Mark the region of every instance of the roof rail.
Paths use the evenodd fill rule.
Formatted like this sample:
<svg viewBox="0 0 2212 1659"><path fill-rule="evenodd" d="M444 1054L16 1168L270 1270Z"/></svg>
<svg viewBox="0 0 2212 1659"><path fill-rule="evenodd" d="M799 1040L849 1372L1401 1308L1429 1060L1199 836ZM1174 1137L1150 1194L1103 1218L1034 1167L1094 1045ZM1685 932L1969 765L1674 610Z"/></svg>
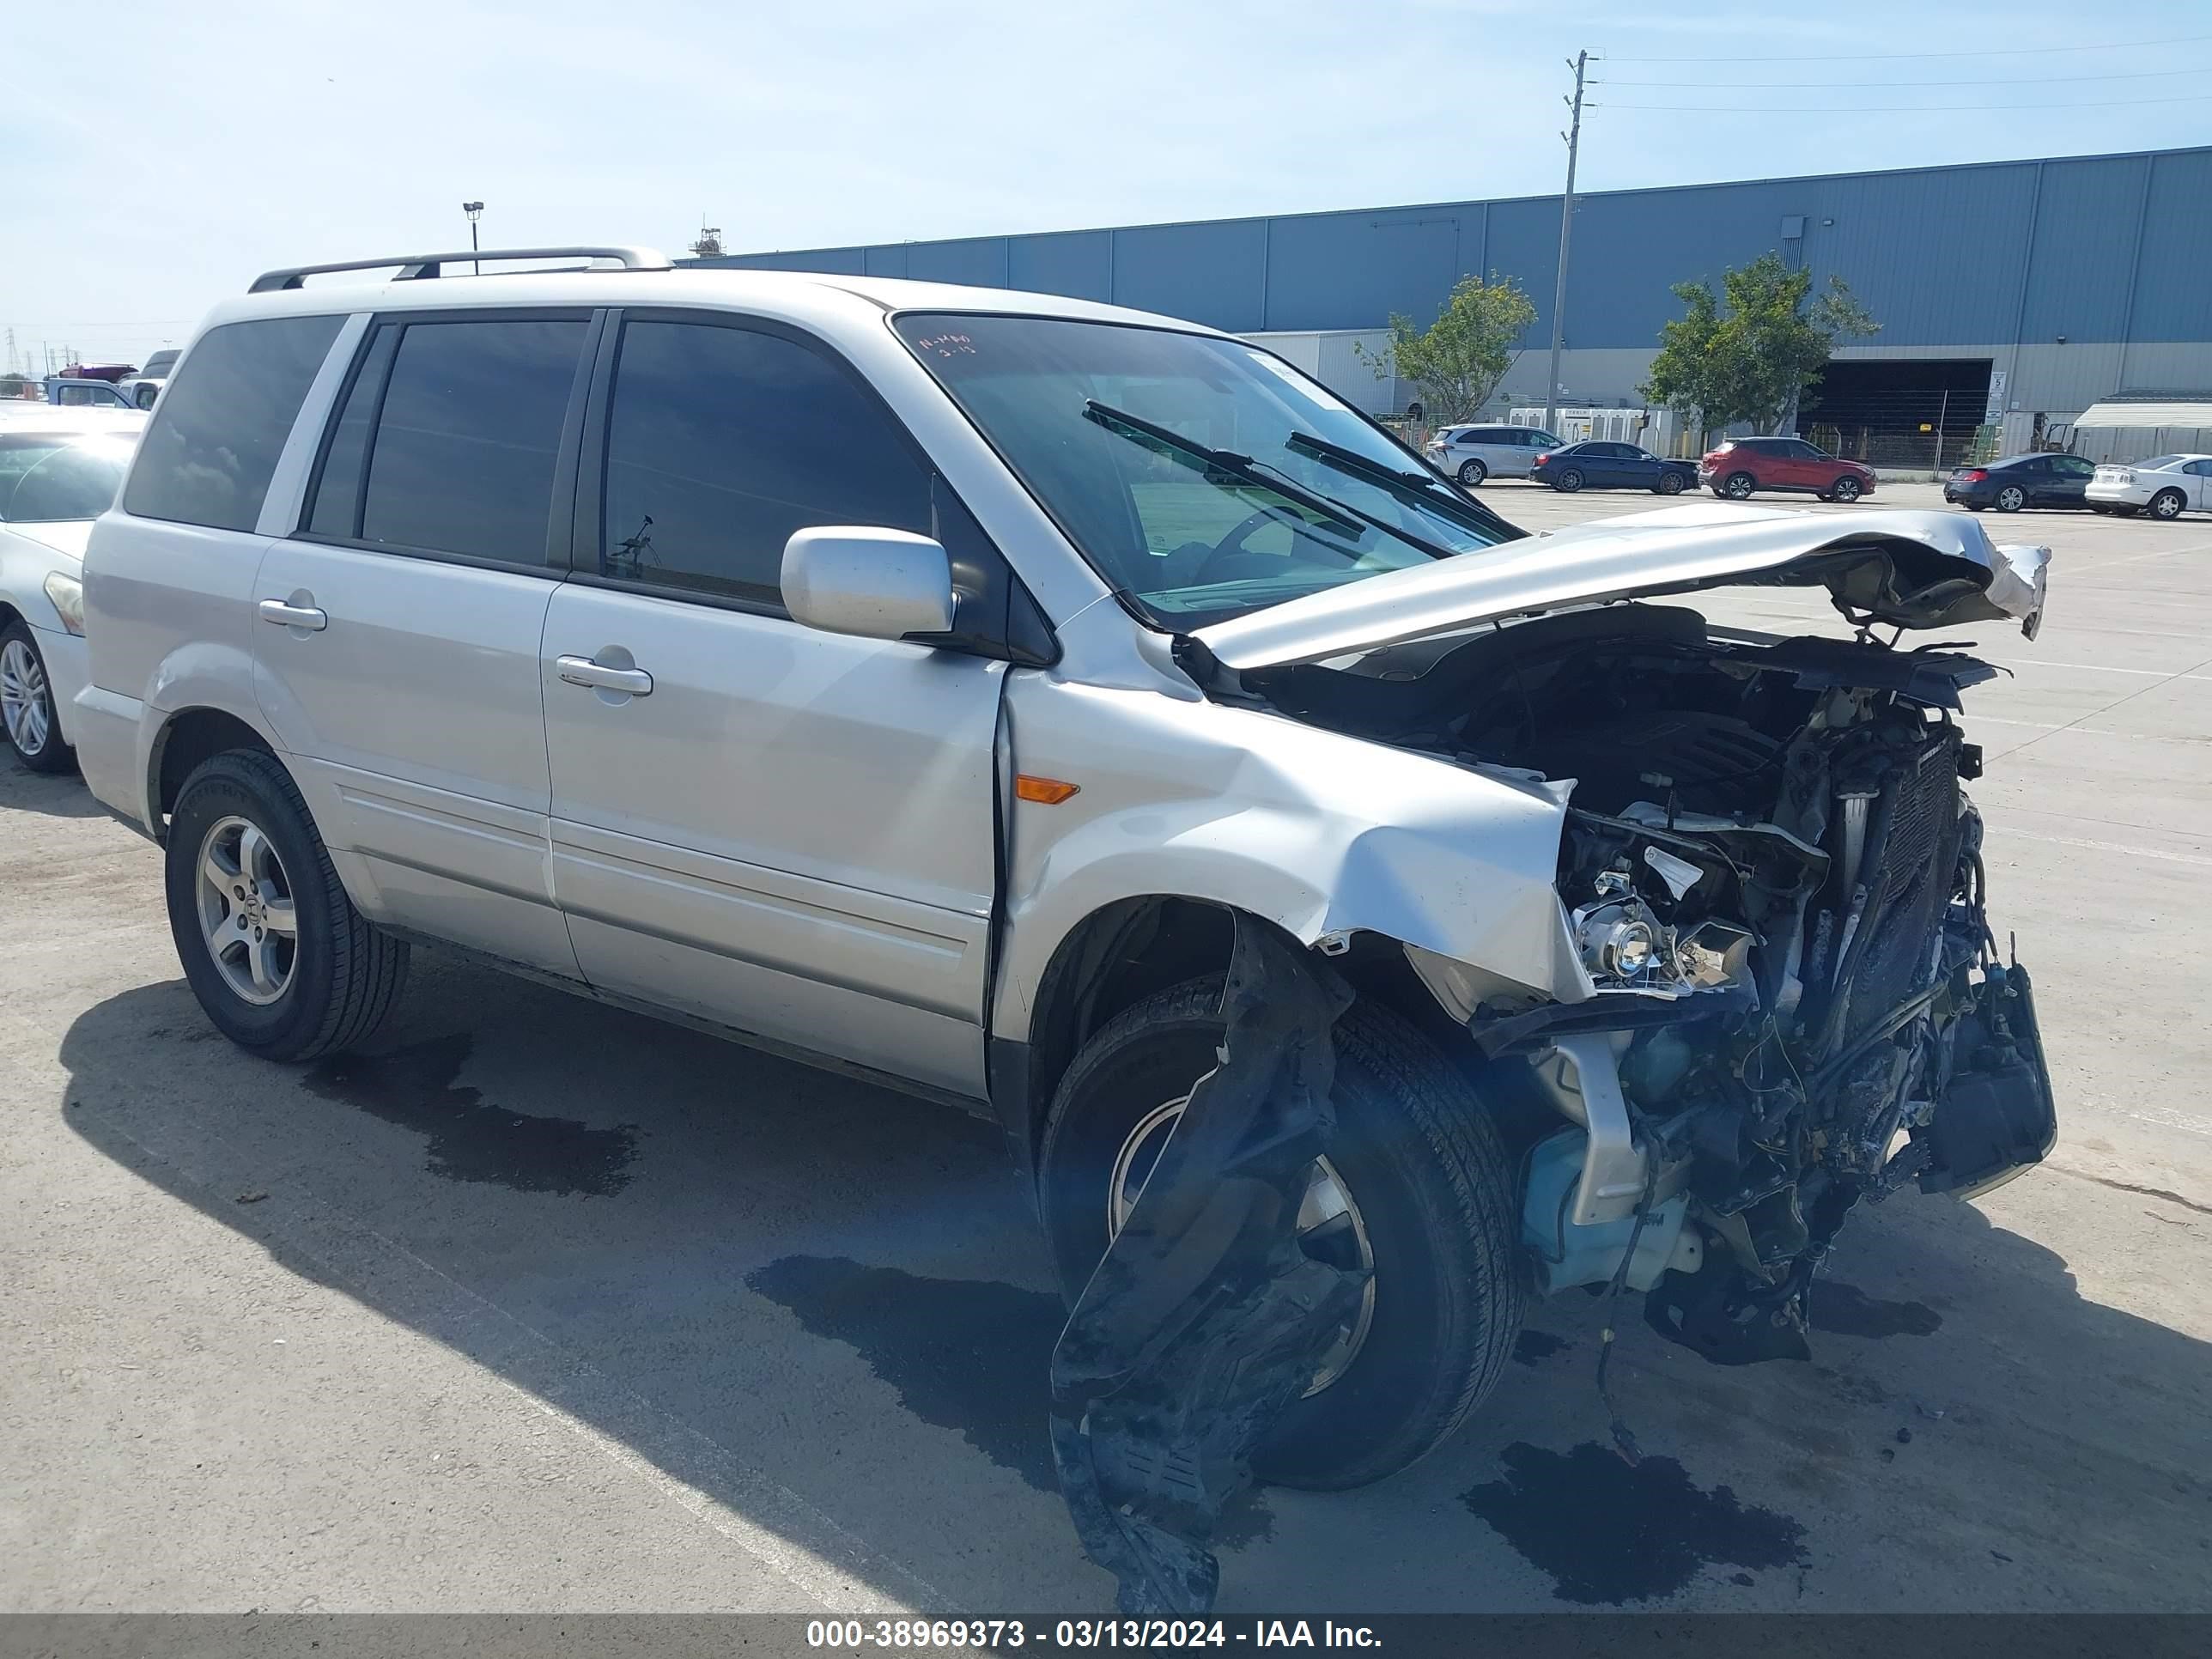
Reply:
<svg viewBox="0 0 2212 1659"><path fill-rule="evenodd" d="M640 246L565 246L518 249L488 249L403 256L391 256L273 270L257 276L247 291L253 294L301 288L305 276L398 266L397 281L439 277L445 264L571 257L613 260L627 270L664 270L673 269L668 258L656 250Z"/></svg>

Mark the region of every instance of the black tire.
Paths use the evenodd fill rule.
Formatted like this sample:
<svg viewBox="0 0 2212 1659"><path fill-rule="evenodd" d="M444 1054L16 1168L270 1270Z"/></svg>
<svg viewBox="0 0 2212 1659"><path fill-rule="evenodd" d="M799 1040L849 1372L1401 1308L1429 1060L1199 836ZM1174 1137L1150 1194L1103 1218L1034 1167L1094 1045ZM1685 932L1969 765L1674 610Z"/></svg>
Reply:
<svg viewBox="0 0 2212 1659"><path fill-rule="evenodd" d="M1403 1469L1443 1443L1496 1385L1522 1325L1526 1297L1510 1160L1494 1124L1470 1085L1409 1023L1364 1000L1336 1027L1336 1138L1329 1156L1360 1213L1375 1259L1375 1310L1363 1346L1330 1385L1293 1403L1255 1454L1255 1473L1270 1484L1332 1491L1370 1484ZM1118 1152L1150 1109L1184 1093L1215 1061L1222 979L1216 975L1165 990L1127 1010L1097 1032L1072 1062L1056 1092L1039 1160L1043 1214L1058 1274L1072 1304L1109 1243L1106 1196Z"/></svg>
<svg viewBox="0 0 2212 1659"><path fill-rule="evenodd" d="M1669 470L1662 471L1655 487L1656 492L1666 496L1673 496L1680 494L1685 487L1685 480L1680 473Z"/></svg>
<svg viewBox="0 0 2212 1659"><path fill-rule="evenodd" d="M2121 505L2114 508L2115 515L2125 518L2133 518L2139 515L2142 508L2134 505Z"/></svg>
<svg viewBox="0 0 2212 1659"><path fill-rule="evenodd" d="M2027 501L2026 493L2021 487L2015 485L2006 485L1996 490L1991 502L1999 513L2014 514L2022 510Z"/></svg>
<svg viewBox="0 0 2212 1659"><path fill-rule="evenodd" d="M1988 509L1985 503L1970 501L1964 503L1968 511L1978 513Z"/></svg>
<svg viewBox="0 0 2212 1659"><path fill-rule="evenodd" d="M1737 471L1724 477L1717 488L1717 492L1727 499L1741 501L1748 499L1755 491L1757 486L1754 476L1746 471Z"/></svg>
<svg viewBox="0 0 2212 1659"><path fill-rule="evenodd" d="M2170 489L2160 490L2148 504L2147 511L2152 518L2162 520L2171 520L2179 518L2186 507L2185 499L2180 491Z"/></svg>
<svg viewBox="0 0 2212 1659"><path fill-rule="evenodd" d="M1559 471L1553 479L1554 488L1563 493L1576 493L1583 489L1585 482L1584 475L1581 470L1571 467Z"/></svg>
<svg viewBox="0 0 2212 1659"><path fill-rule="evenodd" d="M383 1022L397 1000L409 958L408 945L369 924L350 903L295 782L283 764L266 750L240 750L216 755L198 767L185 781L172 815L166 847L165 882L173 937L188 981L211 1022L236 1044L274 1060L303 1060L359 1044ZM202 933L196 883L207 832L228 817L244 818L269 839L289 884L296 931L293 968L280 995L266 1005L252 1002L230 988Z"/></svg>
<svg viewBox="0 0 2212 1659"><path fill-rule="evenodd" d="M1855 503L1863 494L1863 487L1857 479L1847 477L1838 479L1827 494L1826 499L1844 504Z"/></svg>
<svg viewBox="0 0 2212 1659"><path fill-rule="evenodd" d="M1478 488L1488 477L1486 465L1479 459L1469 459L1459 467L1456 476L1458 481L1462 487L1469 489Z"/></svg>
<svg viewBox="0 0 2212 1659"><path fill-rule="evenodd" d="M36 703L43 720L43 739L32 738L29 720L24 720L25 739L19 742L15 731L0 720L0 735L26 768L40 773L55 774L69 771L75 764L74 750L63 741L50 675L33 629L18 618L0 630L0 654L16 646L27 655L31 673L19 690Z"/></svg>

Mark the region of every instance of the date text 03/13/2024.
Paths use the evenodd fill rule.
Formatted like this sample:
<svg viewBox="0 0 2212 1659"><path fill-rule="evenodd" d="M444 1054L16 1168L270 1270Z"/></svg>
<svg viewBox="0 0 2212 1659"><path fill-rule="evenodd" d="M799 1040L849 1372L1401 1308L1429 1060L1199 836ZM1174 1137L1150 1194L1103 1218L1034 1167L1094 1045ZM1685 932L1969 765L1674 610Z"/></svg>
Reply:
<svg viewBox="0 0 2212 1659"><path fill-rule="evenodd" d="M1373 1648L1381 1644L1372 1626L1302 1620L1256 1620L1248 1622L1218 1620L1065 1619L1052 1620L1008 1619L810 1620L806 1633L809 1647L841 1650L912 1650L958 1649L1015 1649L1032 1646L1058 1650L1222 1648Z"/></svg>

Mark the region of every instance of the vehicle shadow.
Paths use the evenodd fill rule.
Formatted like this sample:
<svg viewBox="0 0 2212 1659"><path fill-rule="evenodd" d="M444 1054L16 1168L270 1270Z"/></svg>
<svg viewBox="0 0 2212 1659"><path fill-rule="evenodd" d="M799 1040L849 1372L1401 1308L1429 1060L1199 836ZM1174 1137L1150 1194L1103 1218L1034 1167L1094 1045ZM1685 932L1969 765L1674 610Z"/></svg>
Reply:
<svg viewBox="0 0 2212 1659"><path fill-rule="evenodd" d="M297 1070L253 1060L214 1036L181 981L134 988L85 1011L64 1039L67 1122L105 1156L263 1247L281 1264L456 1351L728 1510L819 1555L888 1598L937 1608L1106 1610L1111 1583L1082 1559L1055 1489L1044 1432L1045 1365L1061 1320L1039 1232L993 1127L976 1120L422 951L401 1015L368 1052ZM2081 1297L2058 1256L1963 1206L1900 1198L1845 1238L1814 1364L1720 1371L1652 1337L1625 1307L1612 1387L1647 1456L1635 1468L1612 1455L1589 1376L1603 1310L1583 1301L1547 1304L1489 1407L1452 1444L1403 1477L1355 1493L1266 1492L1228 1517L1224 1610L1540 1609L1570 1604L1777 1607L2192 1607L2204 1602L2207 1344Z"/></svg>
<svg viewBox="0 0 2212 1659"><path fill-rule="evenodd" d="M105 811L91 794L75 769L55 774L34 772L24 765L3 744L0 744L0 808L68 818L89 818L105 816Z"/></svg>

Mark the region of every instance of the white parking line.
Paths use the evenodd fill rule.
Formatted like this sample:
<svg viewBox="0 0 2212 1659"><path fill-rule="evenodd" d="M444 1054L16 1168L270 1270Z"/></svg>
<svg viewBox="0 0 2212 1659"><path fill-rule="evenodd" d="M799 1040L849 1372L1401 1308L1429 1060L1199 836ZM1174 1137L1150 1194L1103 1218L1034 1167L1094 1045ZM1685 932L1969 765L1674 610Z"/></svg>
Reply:
<svg viewBox="0 0 2212 1659"><path fill-rule="evenodd" d="M2015 838L2124 855L2130 857L2201 866L2212 867L2212 857L2094 839L2042 834L2008 826L2002 832L2002 838Z"/></svg>

